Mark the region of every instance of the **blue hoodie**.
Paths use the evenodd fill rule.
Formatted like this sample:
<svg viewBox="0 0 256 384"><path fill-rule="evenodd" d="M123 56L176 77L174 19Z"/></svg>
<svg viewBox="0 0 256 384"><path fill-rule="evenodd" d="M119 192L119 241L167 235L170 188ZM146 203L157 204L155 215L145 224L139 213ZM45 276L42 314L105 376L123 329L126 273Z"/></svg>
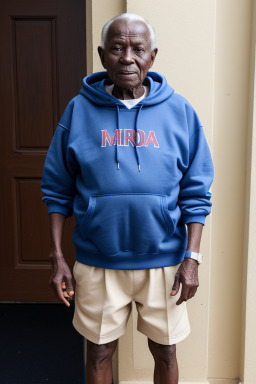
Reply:
<svg viewBox="0 0 256 384"><path fill-rule="evenodd" d="M112 84L105 71L85 77L80 93L70 101L57 127L45 161L42 184L43 198L48 207L48 213L57 212L69 217L74 210L76 225L73 240L76 247L76 257L78 261L93 266L114 269L144 269L176 265L184 259L187 243L186 224L192 222L205 223L205 216L210 213L211 206L209 189L213 179L213 167L210 153L200 121L195 111L185 98L175 93L162 75L149 71L144 84L150 86L149 94L130 110L119 100L109 94L105 89L105 85Z"/></svg>

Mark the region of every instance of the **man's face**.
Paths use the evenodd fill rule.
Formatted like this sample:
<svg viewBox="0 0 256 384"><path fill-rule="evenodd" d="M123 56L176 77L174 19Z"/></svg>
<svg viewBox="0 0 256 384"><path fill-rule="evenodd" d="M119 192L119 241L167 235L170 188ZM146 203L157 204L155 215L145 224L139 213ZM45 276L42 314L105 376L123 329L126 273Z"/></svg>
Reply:
<svg viewBox="0 0 256 384"><path fill-rule="evenodd" d="M141 86L150 68L153 64L157 52L157 48L151 52L150 39L150 34L146 25L142 22L135 21L117 20L110 27L107 34L104 51L100 46L98 49L102 64L107 71L109 76L113 83L123 89L129 90L137 88Z"/></svg>

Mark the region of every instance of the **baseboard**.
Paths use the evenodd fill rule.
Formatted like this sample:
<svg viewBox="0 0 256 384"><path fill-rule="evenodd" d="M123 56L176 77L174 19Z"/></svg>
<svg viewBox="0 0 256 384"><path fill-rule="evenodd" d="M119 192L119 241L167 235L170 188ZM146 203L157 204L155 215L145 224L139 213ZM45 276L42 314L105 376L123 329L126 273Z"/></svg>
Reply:
<svg viewBox="0 0 256 384"><path fill-rule="evenodd" d="M241 379L229 379L213 378L208 378L208 380L209 384L241 384L243 383L239 380Z"/></svg>
<svg viewBox="0 0 256 384"><path fill-rule="evenodd" d="M151 381L120 381L119 384L153 384L153 382ZM179 384L211 384L207 381L201 382L191 382L185 381L187 382L179 382ZM233 382L231 383L229 384L238 384ZM223 383L218 383L221 384Z"/></svg>
<svg viewBox="0 0 256 384"><path fill-rule="evenodd" d="M209 378L208 381L192 382L188 381L184 382L179 382L179 384L242 384L242 382L238 379L225 379ZM119 384L151 384L154 382L150 381L120 381Z"/></svg>

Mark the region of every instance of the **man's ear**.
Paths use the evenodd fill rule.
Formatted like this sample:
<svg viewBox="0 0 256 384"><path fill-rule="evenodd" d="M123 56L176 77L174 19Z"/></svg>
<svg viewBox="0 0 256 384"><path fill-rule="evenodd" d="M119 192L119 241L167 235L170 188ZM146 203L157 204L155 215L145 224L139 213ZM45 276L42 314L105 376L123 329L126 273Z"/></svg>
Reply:
<svg viewBox="0 0 256 384"><path fill-rule="evenodd" d="M150 69L152 67L156 56L158 52L158 50L156 47L151 53L151 60Z"/></svg>
<svg viewBox="0 0 256 384"><path fill-rule="evenodd" d="M104 49L100 46L98 46L98 53L103 67L105 68L104 53Z"/></svg>

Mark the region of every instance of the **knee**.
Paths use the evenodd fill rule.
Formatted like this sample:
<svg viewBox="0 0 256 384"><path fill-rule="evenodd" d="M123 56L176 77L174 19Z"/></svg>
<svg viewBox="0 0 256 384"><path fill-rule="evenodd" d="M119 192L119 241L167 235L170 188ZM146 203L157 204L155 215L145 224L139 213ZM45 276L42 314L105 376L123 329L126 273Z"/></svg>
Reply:
<svg viewBox="0 0 256 384"><path fill-rule="evenodd" d="M93 343L89 341L87 341L87 362L90 362L93 366L95 370L99 370L102 367L111 360L116 348L117 344L117 340L114 341L106 344L98 345Z"/></svg>
<svg viewBox="0 0 256 384"><path fill-rule="evenodd" d="M158 363L162 364L168 368L174 367L172 366L176 363L176 346L175 344L171 345L164 345L153 342L152 340L148 339L148 342L149 348L153 356L156 363Z"/></svg>

